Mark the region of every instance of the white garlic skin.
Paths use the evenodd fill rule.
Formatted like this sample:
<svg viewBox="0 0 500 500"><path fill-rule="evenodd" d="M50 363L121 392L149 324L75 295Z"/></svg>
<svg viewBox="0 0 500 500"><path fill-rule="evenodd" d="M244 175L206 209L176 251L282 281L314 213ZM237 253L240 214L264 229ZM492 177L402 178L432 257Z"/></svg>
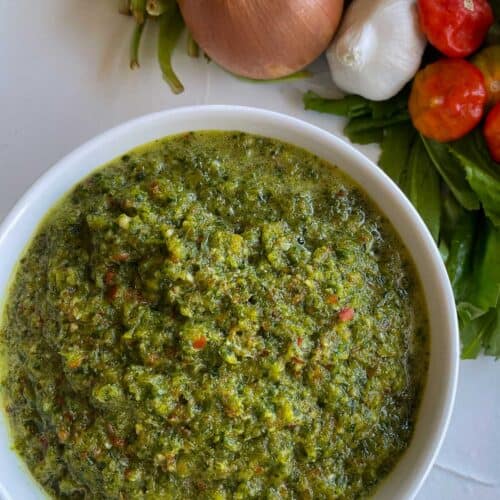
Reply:
<svg viewBox="0 0 500 500"><path fill-rule="evenodd" d="M415 0L355 0L348 9L342 22L340 29L326 53L333 81L339 88L348 93L360 95L368 99L378 101L387 99L397 94L418 70L426 44L426 38L420 29Z"/></svg>

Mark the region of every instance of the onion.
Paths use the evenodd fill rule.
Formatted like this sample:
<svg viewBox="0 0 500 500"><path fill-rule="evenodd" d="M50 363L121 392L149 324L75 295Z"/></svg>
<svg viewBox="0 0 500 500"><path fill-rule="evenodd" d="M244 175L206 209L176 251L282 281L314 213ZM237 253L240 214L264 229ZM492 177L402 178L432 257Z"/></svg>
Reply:
<svg viewBox="0 0 500 500"><path fill-rule="evenodd" d="M270 79L282 77L293 73L307 66L327 48L337 28L342 12L343 0L178 0L186 24L194 38L207 55L224 68L236 74L253 79Z"/></svg>

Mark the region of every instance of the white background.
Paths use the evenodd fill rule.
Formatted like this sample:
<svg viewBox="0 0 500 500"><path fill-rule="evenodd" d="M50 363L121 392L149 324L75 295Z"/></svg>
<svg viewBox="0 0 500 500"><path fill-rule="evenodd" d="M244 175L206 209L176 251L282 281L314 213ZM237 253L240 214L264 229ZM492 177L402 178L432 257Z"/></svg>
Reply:
<svg viewBox="0 0 500 500"><path fill-rule="evenodd" d="M152 25L145 32L140 70L128 70L128 47L133 24L131 19L117 14L117 0L0 0L0 221L32 182L55 162L79 145L102 131L136 116L167 108L197 104L240 104L266 108L294 115L340 135L343 124L341 119L302 110L301 93L310 87L326 95L333 92L323 60L313 64L314 79L278 84L255 84L238 80L202 59L192 60L185 55L184 40L175 54L174 64L186 88L181 96L173 96L162 80L155 59L155 34ZM473 361L462 361L456 404L449 431L437 462L417 499L500 499L500 363L484 358ZM374 160L377 156L377 150L372 146L360 148Z"/></svg>

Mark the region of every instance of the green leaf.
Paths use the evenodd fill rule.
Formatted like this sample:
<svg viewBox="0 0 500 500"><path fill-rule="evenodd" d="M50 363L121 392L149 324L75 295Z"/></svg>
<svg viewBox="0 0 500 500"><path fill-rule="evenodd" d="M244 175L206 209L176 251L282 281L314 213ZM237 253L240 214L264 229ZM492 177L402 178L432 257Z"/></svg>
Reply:
<svg viewBox="0 0 500 500"><path fill-rule="evenodd" d="M439 177L420 137L417 138L411 149L408 164L408 169L406 177L403 181L403 188L408 197L423 219L435 241L438 241L441 214L440 193Z"/></svg>
<svg viewBox="0 0 500 500"><path fill-rule="evenodd" d="M485 314L485 310L482 309L468 302L459 302L457 305L457 311L460 322L461 325L467 323L476 319Z"/></svg>
<svg viewBox="0 0 500 500"><path fill-rule="evenodd" d="M449 150L447 145L421 136L427 151L436 168L445 182L456 198L465 209L472 210L479 209L480 206L478 198L466 180L464 167L461 163Z"/></svg>
<svg viewBox="0 0 500 500"><path fill-rule="evenodd" d="M497 307L500 296L500 229L495 227L486 220L479 232L479 237L474 251L473 276L473 280L468 299L469 302L484 310Z"/></svg>
<svg viewBox="0 0 500 500"><path fill-rule="evenodd" d="M491 332L491 328L495 320L496 313L493 309L487 313L461 326L461 330L462 352L461 357L464 359L473 359L477 357L481 350L483 344Z"/></svg>
<svg viewBox="0 0 500 500"><path fill-rule="evenodd" d="M500 226L500 165L492 161L480 131L477 130L460 140L450 143L450 151L461 163L464 166L467 180L481 202L486 214L496 226Z"/></svg>
<svg viewBox="0 0 500 500"><path fill-rule="evenodd" d="M446 262L446 266L452 287L457 301L464 296L469 285L472 269L476 215L475 213L463 211L462 215L457 222L452 233L449 244L449 254Z"/></svg>
<svg viewBox="0 0 500 500"><path fill-rule="evenodd" d="M446 264L448 260L449 256L449 248L447 242L442 239L440 239L438 247L441 257L444 263Z"/></svg>
<svg viewBox="0 0 500 500"><path fill-rule="evenodd" d="M491 323L489 329L486 333L483 339L483 345L485 354L497 357L500 357L500 308L496 308L498 309L494 310L495 316L494 320Z"/></svg>
<svg viewBox="0 0 500 500"><path fill-rule="evenodd" d="M466 212L462 206L458 203L452 193L444 186L442 193L442 214L441 237L450 242L456 226L461 217L463 217Z"/></svg>
<svg viewBox="0 0 500 500"><path fill-rule="evenodd" d="M411 146L416 135L416 131L410 123L406 123L396 126L387 127L384 132L384 136L381 145L382 152L378 164L396 183L400 182L403 172L406 168Z"/></svg>
<svg viewBox="0 0 500 500"><path fill-rule="evenodd" d="M384 101L369 101L370 105L372 118L376 119L387 118L408 110L408 101L411 87L407 86L392 98Z"/></svg>
<svg viewBox="0 0 500 500"><path fill-rule="evenodd" d="M399 112L401 113L388 118L380 118L376 119L368 117L360 117L351 119L344 129L344 134L350 139L355 142L352 138L361 133L373 130L379 130L380 141L382 139L383 129L386 127L403 123L409 123L409 116L408 112Z"/></svg>
<svg viewBox="0 0 500 500"><path fill-rule="evenodd" d="M349 95L341 99L331 99L323 98L314 92L308 90L303 97L303 101L306 110L314 110L319 112L332 114L340 116L344 116L350 118L368 115L371 114L370 101L360 96L354 95Z"/></svg>
<svg viewBox="0 0 500 500"><path fill-rule="evenodd" d="M365 144L380 143L383 138L383 129L378 128L376 129L370 129L351 132L351 133L347 135L351 142L358 144Z"/></svg>
<svg viewBox="0 0 500 500"><path fill-rule="evenodd" d="M485 213L497 227L500 227L500 182L483 170L476 168L473 166L466 166L466 175L469 183L481 200Z"/></svg>
<svg viewBox="0 0 500 500"><path fill-rule="evenodd" d="M390 100L382 101L371 101L360 96L356 95L348 95L339 99L331 99L323 98L314 92L310 91L306 92L303 97L303 101L306 109L352 118L364 117L365 116L378 120L391 117L402 112L406 114L409 88L406 88Z"/></svg>

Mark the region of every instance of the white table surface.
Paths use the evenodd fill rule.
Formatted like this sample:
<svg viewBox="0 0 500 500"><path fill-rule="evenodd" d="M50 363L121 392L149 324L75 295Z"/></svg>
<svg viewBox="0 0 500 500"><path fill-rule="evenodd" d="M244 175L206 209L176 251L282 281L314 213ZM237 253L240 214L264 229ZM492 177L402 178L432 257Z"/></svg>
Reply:
<svg viewBox="0 0 500 500"><path fill-rule="evenodd" d="M333 92L324 61L318 61L313 67L317 74L312 80L273 84L252 84L237 79L201 59L191 61L179 47L174 57L174 64L185 86L185 93L174 97L163 83L156 63L154 29L147 30L143 42L141 68L135 71L128 70L128 49L132 20L116 14L117 0L0 0L0 221L32 182L56 161L82 143L99 133L130 118L162 109L195 104L238 104L267 108L299 117L341 136L343 120L302 110L301 95L308 87L326 94ZM449 499L500 499L500 364L491 359L483 358L472 361L462 361L456 404L449 431L437 461L419 495L418 500ZM376 147L359 148L374 160L377 156Z"/></svg>

